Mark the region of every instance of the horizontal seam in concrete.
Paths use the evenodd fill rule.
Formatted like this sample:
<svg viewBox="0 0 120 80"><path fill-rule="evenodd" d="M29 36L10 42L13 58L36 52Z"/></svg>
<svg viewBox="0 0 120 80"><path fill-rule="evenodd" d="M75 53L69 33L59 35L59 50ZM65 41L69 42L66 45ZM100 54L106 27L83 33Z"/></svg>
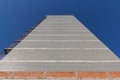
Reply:
<svg viewBox="0 0 120 80"><path fill-rule="evenodd" d="M89 41L87 42L91 41L89 42L94 41L96 42L100 40L21 40L24 41L76 41L85 42Z"/></svg>
<svg viewBox="0 0 120 80"><path fill-rule="evenodd" d="M35 30L37 29L33 30L34 31L89 31L87 30Z"/></svg>
<svg viewBox="0 0 120 80"><path fill-rule="evenodd" d="M120 60L109 60L97 61L93 60L95 61L88 60L90 61L84 60L36 60L22 61L9 61L5 60L0 62L44 62L42 63L47 62L51 63L58 62L65 63L69 63L73 62L74 63L79 63L77 62L82 63L80 62L89 63L109 63L120 62Z"/></svg>
<svg viewBox="0 0 120 80"><path fill-rule="evenodd" d="M107 48L13 48L16 49L109 49Z"/></svg>

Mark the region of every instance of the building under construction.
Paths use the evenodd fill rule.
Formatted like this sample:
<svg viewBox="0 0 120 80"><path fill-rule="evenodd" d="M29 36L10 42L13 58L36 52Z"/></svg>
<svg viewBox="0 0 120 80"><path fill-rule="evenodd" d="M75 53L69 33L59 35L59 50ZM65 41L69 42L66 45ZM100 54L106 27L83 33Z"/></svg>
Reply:
<svg viewBox="0 0 120 80"><path fill-rule="evenodd" d="M3 79L22 79L20 80L26 79L30 79L35 80L33 79L40 80L120 80L120 59L109 49L90 31L80 22L73 16L71 15L51 15L49 16L48 16L35 27L30 30L25 34L23 34L21 38L19 40L15 40L14 44L13 44L8 48L5 49L7 55L0 61L0 78Z"/></svg>

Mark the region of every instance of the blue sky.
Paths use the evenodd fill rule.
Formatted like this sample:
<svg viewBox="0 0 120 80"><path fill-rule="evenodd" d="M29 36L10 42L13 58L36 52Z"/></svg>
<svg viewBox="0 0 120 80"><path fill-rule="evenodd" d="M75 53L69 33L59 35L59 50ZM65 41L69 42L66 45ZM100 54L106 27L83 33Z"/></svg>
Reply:
<svg viewBox="0 0 120 80"><path fill-rule="evenodd" d="M0 55L3 55L4 48L8 47L14 40L20 37L20 35L24 33L29 29L39 22L45 15L52 14L70 14L74 15L87 27L105 44L119 57L120 57L120 0L0 0L0 51L3 53Z"/></svg>

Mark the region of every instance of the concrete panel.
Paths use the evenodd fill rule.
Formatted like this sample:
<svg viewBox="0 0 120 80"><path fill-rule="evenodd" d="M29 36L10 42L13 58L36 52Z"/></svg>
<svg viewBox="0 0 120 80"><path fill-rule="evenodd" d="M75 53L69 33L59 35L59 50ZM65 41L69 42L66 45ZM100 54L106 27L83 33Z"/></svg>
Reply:
<svg viewBox="0 0 120 80"><path fill-rule="evenodd" d="M74 31L76 30L70 31L71 30L67 31L55 30L50 30L52 31L48 30L44 31L46 30L41 31L43 30L39 31L32 31L31 34L90 34L91 32L83 30L79 31Z"/></svg>
<svg viewBox="0 0 120 80"><path fill-rule="evenodd" d="M53 71L59 72L63 72L61 71L68 72L78 72L85 71L89 72L93 71L91 72L95 71L93 72L106 71L104 72L111 71L120 71L120 67L119 66L120 62L84 62L86 61L78 62L63 62L59 61L47 62L16 62L18 61L14 62L6 62L2 61L1 63L0 61L0 71L41 71L45 72L43 71L47 72L45 71L51 72L55 72Z"/></svg>
<svg viewBox="0 0 120 80"><path fill-rule="evenodd" d="M38 30L86 30L86 28L84 27L73 27L75 26L71 27L66 27L61 25L61 27L58 26L58 27L54 25L49 26L51 25L42 25L35 28ZM68 26L69 26L69 25L68 24ZM45 27L44 28L44 26L45 26Z"/></svg>
<svg viewBox="0 0 120 80"><path fill-rule="evenodd" d="M22 41L27 40L98 40L96 37L92 36L81 36L83 35L77 36L38 36L40 35L34 36L35 35L31 36L33 35L27 35L29 36L25 37L26 38Z"/></svg>
<svg viewBox="0 0 120 80"><path fill-rule="evenodd" d="M99 40L81 23L73 16L67 15L69 16L61 16L57 15L59 16L47 16L47 18L40 24L29 34L16 46L10 51L7 56L4 57L2 61L1 59L0 66L0 71L46 71L55 72L53 71L62 72L75 72L84 71L88 72L92 71L97 72L97 71L104 72L108 71L119 72L120 70L120 59L110 50Z"/></svg>
<svg viewBox="0 0 120 80"><path fill-rule="evenodd" d="M2 60L7 61L5 60L10 61L31 61L46 60L100 60L98 61L107 60L119 60L112 52L107 49L85 49L87 50L83 49L17 49L12 51L11 50L11 54L9 54ZM33 54L34 52L34 56ZM84 57L85 56L87 57Z"/></svg>
<svg viewBox="0 0 120 80"><path fill-rule="evenodd" d="M21 43L17 45L16 48L106 48L105 45L98 41L21 41L23 42L19 42Z"/></svg>

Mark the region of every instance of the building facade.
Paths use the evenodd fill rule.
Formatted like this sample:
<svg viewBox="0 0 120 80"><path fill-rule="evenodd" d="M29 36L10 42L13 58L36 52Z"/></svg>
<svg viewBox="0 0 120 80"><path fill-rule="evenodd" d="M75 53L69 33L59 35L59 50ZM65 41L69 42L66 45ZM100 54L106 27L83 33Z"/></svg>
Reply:
<svg viewBox="0 0 120 80"><path fill-rule="evenodd" d="M39 24L34 28L33 29L28 31L28 34L24 34L25 38L21 38L20 40L16 40L14 44L9 48L6 48L6 51L7 55L1 60L0 65L0 70L2 75L2 73L7 76L3 76L1 77L14 78L33 78L48 79L56 77L58 77L54 79L59 79L59 78L67 80L73 80L73 79L77 80L81 80L96 79L94 80L106 79L110 80L115 78L116 79L120 79L120 59L109 49L89 30L80 22L73 16L71 15L49 15L51 16L46 16L46 18Z"/></svg>

